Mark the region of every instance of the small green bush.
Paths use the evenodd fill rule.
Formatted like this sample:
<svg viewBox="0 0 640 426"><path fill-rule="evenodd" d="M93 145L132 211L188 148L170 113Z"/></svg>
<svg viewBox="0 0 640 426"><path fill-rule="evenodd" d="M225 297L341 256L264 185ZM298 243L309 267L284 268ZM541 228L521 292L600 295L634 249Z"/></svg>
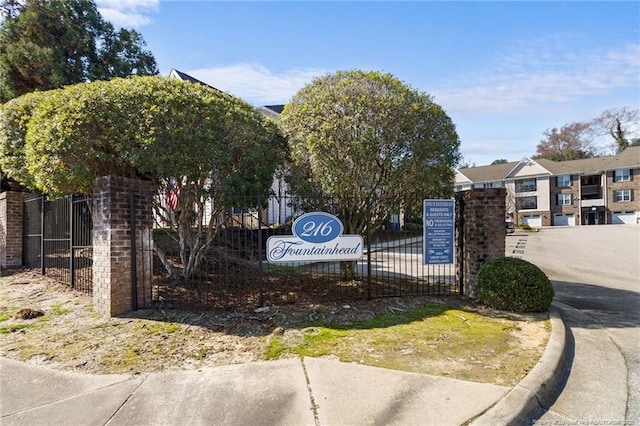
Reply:
<svg viewBox="0 0 640 426"><path fill-rule="evenodd" d="M406 222L403 229L407 231L413 231L422 230L423 228L422 223L418 223L408 222L407 224Z"/></svg>
<svg viewBox="0 0 640 426"><path fill-rule="evenodd" d="M530 230L532 229L531 226L525 223L525 224L520 225L521 229L526 230Z"/></svg>
<svg viewBox="0 0 640 426"><path fill-rule="evenodd" d="M476 290L479 301L493 308L515 312L543 312L548 310L554 296L554 290L549 279L543 271L535 265L522 259L510 257L491 259L483 265L478 273Z"/></svg>

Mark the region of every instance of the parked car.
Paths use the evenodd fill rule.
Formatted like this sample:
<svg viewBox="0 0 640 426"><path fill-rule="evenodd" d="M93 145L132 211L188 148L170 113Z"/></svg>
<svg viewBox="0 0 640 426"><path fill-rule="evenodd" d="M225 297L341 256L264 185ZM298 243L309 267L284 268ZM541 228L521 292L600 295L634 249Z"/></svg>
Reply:
<svg viewBox="0 0 640 426"><path fill-rule="evenodd" d="M508 234L516 232L515 231L515 226L513 222L509 219L506 219L505 222L506 233Z"/></svg>

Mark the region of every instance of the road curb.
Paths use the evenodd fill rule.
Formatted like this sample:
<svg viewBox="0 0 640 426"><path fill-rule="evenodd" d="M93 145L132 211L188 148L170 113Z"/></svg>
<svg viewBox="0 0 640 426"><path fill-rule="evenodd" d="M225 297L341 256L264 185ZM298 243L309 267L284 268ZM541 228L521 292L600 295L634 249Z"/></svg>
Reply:
<svg viewBox="0 0 640 426"><path fill-rule="evenodd" d="M561 313L560 307L554 303L550 309L550 317L552 329L547 347L539 361L529 374L492 407L469 424L476 426L493 425L516 425L529 424L541 410L549 408L557 397L565 383L572 360L573 337L570 330L566 328Z"/></svg>

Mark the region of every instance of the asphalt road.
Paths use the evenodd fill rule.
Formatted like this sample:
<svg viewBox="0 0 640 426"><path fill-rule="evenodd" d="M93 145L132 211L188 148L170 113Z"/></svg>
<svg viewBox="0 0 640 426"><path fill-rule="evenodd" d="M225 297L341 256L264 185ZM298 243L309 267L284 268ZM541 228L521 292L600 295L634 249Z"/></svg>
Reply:
<svg viewBox="0 0 640 426"><path fill-rule="evenodd" d="M579 309L580 317L567 318L577 342L584 343L579 352L577 343L576 355L567 384L562 394L545 418L550 422L561 420L563 410L569 412L579 406L585 420L594 422L620 420L599 417L614 405L621 404L627 424L640 424L640 225L603 225L570 227L544 228L539 232L526 235L514 234L507 236L507 255L520 257L537 265L551 278L556 292L556 300ZM601 371L581 371L581 356L593 357L596 352L601 359ZM607 333L612 344L606 347L590 348L585 344L593 333ZM613 396L625 393L626 386L627 401L613 400ZM581 392L588 392L591 396L588 404Z"/></svg>

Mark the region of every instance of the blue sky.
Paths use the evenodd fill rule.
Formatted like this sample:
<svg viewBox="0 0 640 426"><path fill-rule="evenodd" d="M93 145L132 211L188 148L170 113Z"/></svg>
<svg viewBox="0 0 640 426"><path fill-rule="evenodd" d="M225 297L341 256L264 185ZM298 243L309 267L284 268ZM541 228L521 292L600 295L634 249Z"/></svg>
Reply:
<svg viewBox="0 0 640 426"><path fill-rule="evenodd" d="M354 69L375 70L390 73L415 89L428 93L445 109L457 127L465 161L484 165L501 158L514 161L533 154L545 130L575 121L587 121L614 107L640 107L640 3L635 1L535 2L509 1L488 2L378 1L333 2L287 1L233 1L96 0L100 12L115 25L138 29L155 56L162 76L175 68L257 106L286 103L298 90L317 76L340 70Z"/></svg>

